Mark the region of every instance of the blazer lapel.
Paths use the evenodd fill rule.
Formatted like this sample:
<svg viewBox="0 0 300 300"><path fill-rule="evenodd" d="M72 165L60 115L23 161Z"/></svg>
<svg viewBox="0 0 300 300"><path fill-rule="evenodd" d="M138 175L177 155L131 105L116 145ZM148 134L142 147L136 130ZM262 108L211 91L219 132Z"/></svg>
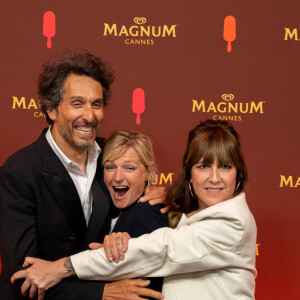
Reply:
<svg viewBox="0 0 300 300"><path fill-rule="evenodd" d="M40 159L44 170L43 175L47 182L53 196L53 200L56 201L66 217L66 218L73 229L81 244L87 231L87 228L81 203L74 183L67 171L46 140L45 133L47 129L45 129L43 133L37 141L37 147L40 154Z"/></svg>
<svg viewBox="0 0 300 300"><path fill-rule="evenodd" d="M189 225L201 220L205 218L209 218L216 215L221 211L223 211L227 209L232 206L239 206L241 202L246 204L245 194L243 193L242 193L237 196L233 198L223 201L219 203L206 208L200 211L199 211L188 218L187 218L185 214L183 214L178 226Z"/></svg>
<svg viewBox="0 0 300 300"><path fill-rule="evenodd" d="M84 248L88 248L88 244L92 242L102 242L105 235L109 233L111 217L110 215L110 211L112 203L108 192L106 189L102 180L103 175L103 171L99 163L97 169L97 171L91 188L93 197L92 212L89 221L88 227L88 231L85 237L83 245Z"/></svg>

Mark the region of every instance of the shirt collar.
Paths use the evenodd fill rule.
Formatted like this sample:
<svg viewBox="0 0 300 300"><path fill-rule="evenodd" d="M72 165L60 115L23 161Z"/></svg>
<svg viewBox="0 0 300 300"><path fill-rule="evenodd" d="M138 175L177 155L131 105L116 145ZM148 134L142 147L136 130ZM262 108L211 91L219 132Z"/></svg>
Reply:
<svg viewBox="0 0 300 300"><path fill-rule="evenodd" d="M66 168L74 162L67 157L60 149L54 140L51 133L52 126L50 125L46 133L46 138L49 144L55 153L59 158ZM99 156L101 152L101 148L100 147L96 141L94 141L93 145L88 150L88 160L96 160Z"/></svg>

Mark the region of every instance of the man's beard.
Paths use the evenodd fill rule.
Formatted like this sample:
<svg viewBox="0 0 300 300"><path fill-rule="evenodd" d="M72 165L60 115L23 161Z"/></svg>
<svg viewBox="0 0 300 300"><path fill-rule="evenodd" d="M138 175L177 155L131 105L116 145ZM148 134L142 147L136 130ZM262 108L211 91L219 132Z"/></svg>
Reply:
<svg viewBox="0 0 300 300"><path fill-rule="evenodd" d="M62 136L66 142L70 145L75 149L82 151L90 148L93 144L97 135L100 130L102 126L102 122L97 122L95 121L91 123L80 124L76 124L76 121L73 125L72 123L72 129L70 133L70 131L64 132L63 131ZM95 128L95 137L91 139L90 137L81 137L79 141L76 141L73 137L73 131L77 129L74 128L80 126L91 126Z"/></svg>

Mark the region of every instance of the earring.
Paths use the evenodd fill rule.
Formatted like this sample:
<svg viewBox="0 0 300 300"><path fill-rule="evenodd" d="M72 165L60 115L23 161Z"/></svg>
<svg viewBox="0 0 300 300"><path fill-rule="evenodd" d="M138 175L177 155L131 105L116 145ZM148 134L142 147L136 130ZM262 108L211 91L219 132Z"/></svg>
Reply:
<svg viewBox="0 0 300 300"><path fill-rule="evenodd" d="M189 184L189 190L192 197L193 198L195 199L196 198L194 193L192 189L191 182Z"/></svg>
<svg viewBox="0 0 300 300"><path fill-rule="evenodd" d="M239 181L235 189L236 191L240 185L240 181Z"/></svg>

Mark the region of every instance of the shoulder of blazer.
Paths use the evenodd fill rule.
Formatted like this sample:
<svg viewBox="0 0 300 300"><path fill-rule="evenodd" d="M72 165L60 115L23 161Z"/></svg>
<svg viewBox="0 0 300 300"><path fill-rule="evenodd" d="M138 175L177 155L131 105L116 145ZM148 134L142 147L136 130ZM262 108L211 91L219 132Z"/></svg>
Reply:
<svg viewBox="0 0 300 300"><path fill-rule="evenodd" d="M194 223L202 220L206 218L223 218L234 219L238 220L243 223L245 223L251 213L247 205L244 192L233 198L214 205L206 208L196 213L179 224L182 225L186 225Z"/></svg>
<svg viewBox="0 0 300 300"><path fill-rule="evenodd" d="M25 170L30 170L43 169L49 173L58 174L63 166L61 162L50 146L45 136L45 134L48 129L49 128L45 128L42 133L36 141L29 145L19 150L10 156L2 166L3 167L9 169L13 172L19 172Z"/></svg>
<svg viewBox="0 0 300 300"><path fill-rule="evenodd" d="M34 142L31 144L20 149L14 153L6 160L2 166L7 166L11 167L16 166L23 166L27 164L32 163L32 159L35 158L36 161L37 159L37 144L40 143L45 144L42 140L42 138L43 134L45 138L44 130L40 137Z"/></svg>
<svg viewBox="0 0 300 300"><path fill-rule="evenodd" d="M100 137L96 137L96 141L99 146L101 148L102 152L105 144L105 138Z"/></svg>

